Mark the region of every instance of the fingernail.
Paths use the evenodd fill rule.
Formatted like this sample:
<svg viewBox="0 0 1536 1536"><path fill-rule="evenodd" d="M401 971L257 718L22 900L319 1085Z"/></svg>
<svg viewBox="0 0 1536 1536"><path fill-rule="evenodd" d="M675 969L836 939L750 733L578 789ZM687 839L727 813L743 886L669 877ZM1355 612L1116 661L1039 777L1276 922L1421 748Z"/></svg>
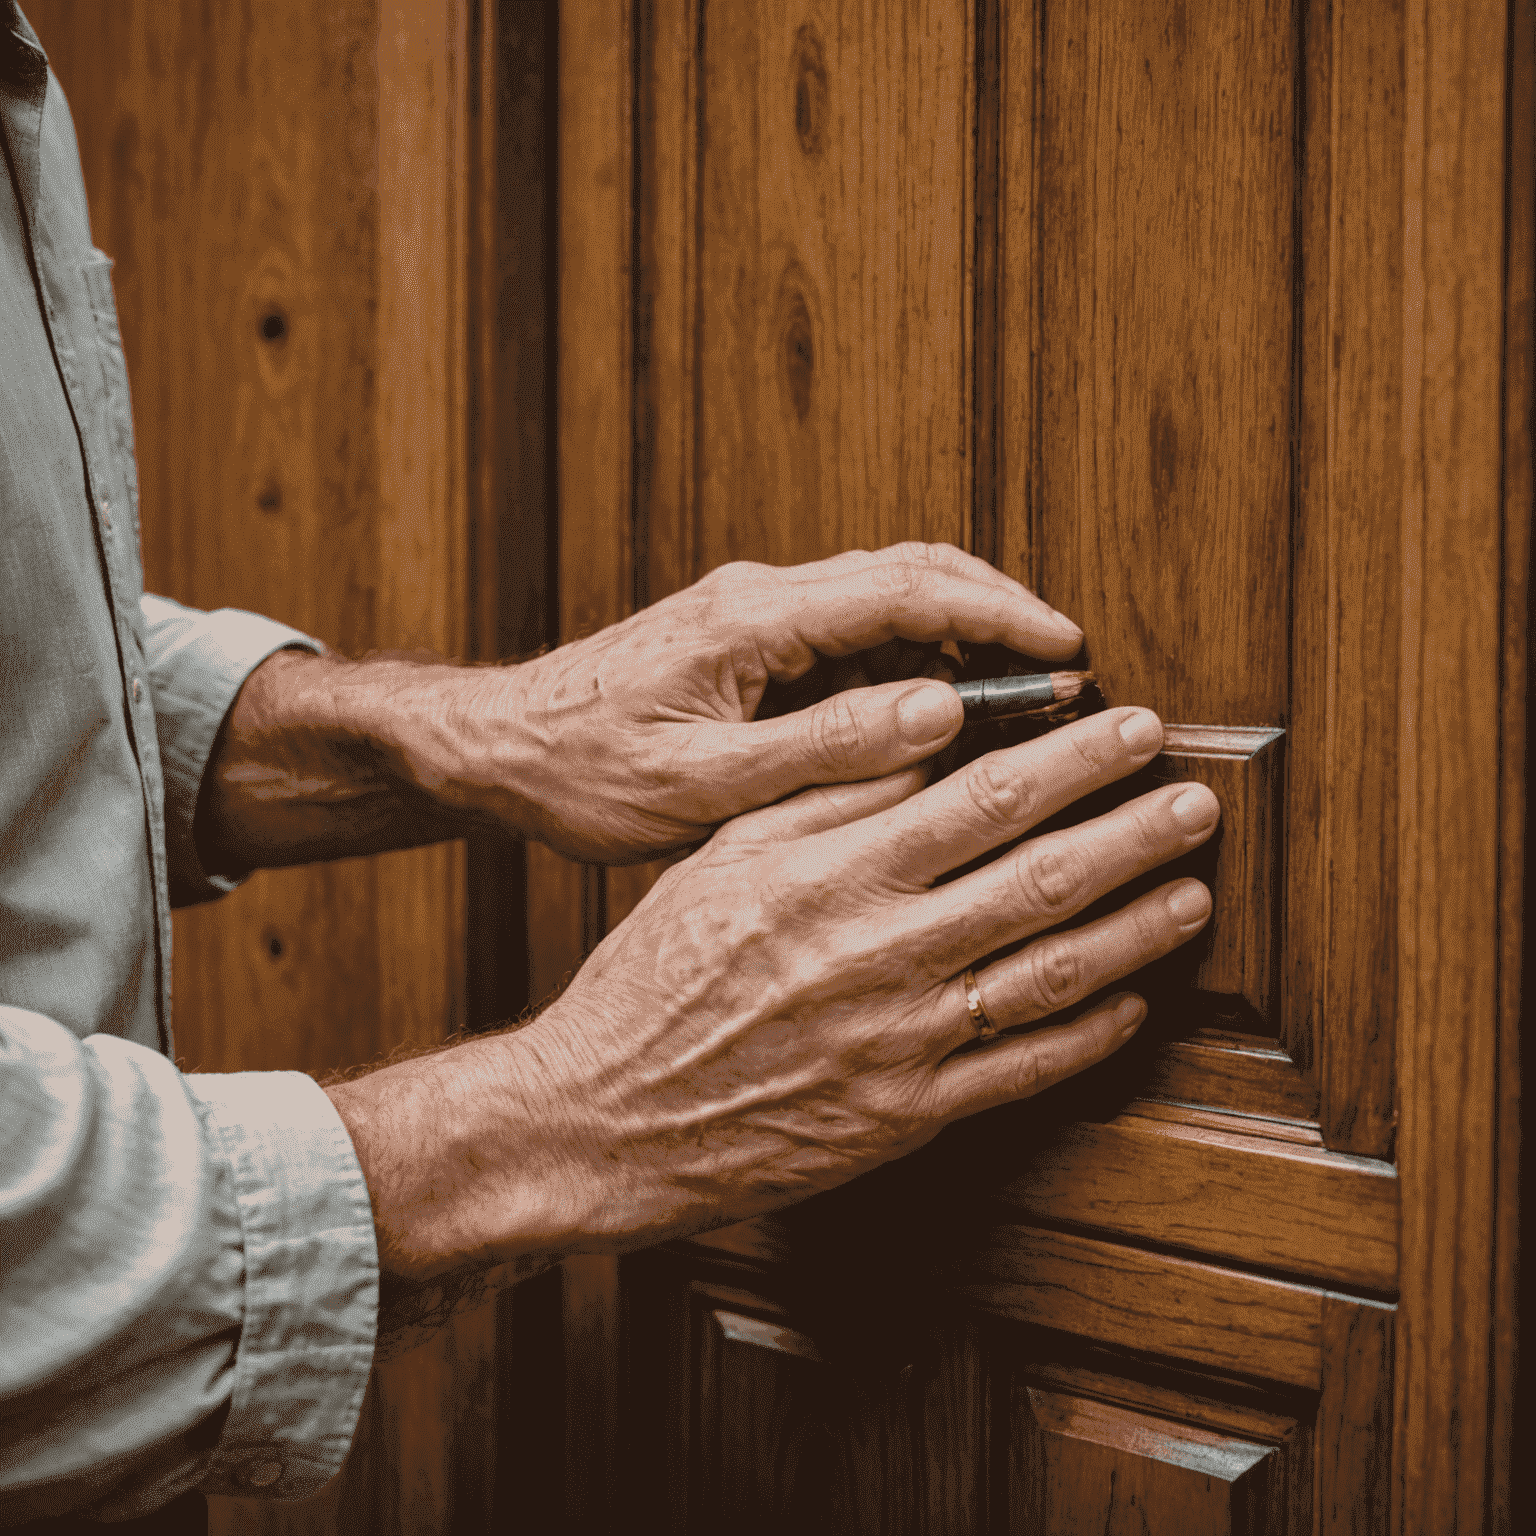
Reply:
<svg viewBox="0 0 1536 1536"><path fill-rule="evenodd" d="M1132 995L1125 998L1117 1009L1115 1022L1121 1037L1127 1037L1134 1033L1145 1017L1146 1007L1144 1000L1136 996Z"/></svg>
<svg viewBox="0 0 1536 1536"><path fill-rule="evenodd" d="M959 696L947 687L929 685L914 689L902 696L897 705L897 720L901 735L910 745L921 746L952 735L960 713Z"/></svg>
<svg viewBox="0 0 1536 1536"><path fill-rule="evenodd" d="M1154 751L1161 746L1163 735L1161 723L1157 716L1150 711L1139 710L1124 719L1120 726L1120 734L1124 743L1133 755L1144 755Z"/></svg>
<svg viewBox="0 0 1536 1536"><path fill-rule="evenodd" d="M1082 638L1083 632L1080 626L1058 610L1051 609L1052 616L1058 627L1063 631L1080 639Z"/></svg>
<svg viewBox="0 0 1536 1536"><path fill-rule="evenodd" d="M1192 882L1178 886L1167 896L1167 907L1170 915L1180 929L1196 927L1203 923L1210 909L1210 894L1202 884Z"/></svg>
<svg viewBox="0 0 1536 1536"><path fill-rule="evenodd" d="M1194 834L1205 830L1215 823L1219 810L1213 796L1202 788L1192 785L1179 794L1171 806L1171 814L1178 825L1186 834Z"/></svg>

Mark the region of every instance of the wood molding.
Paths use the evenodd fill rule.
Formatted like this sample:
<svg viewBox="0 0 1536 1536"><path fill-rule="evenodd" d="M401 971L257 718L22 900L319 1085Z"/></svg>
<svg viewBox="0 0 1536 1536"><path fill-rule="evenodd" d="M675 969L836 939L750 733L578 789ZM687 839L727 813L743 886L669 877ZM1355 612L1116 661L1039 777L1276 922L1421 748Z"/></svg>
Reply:
<svg viewBox="0 0 1536 1536"><path fill-rule="evenodd" d="M1323 1149L1126 1114L1106 1124L1078 1123L1065 1127L1019 1169L999 1193L1001 1202L1021 1215L1058 1221L1252 1266L1268 1268L1353 1290L1390 1294L1397 1290L1398 1189L1392 1165L1332 1154Z"/></svg>

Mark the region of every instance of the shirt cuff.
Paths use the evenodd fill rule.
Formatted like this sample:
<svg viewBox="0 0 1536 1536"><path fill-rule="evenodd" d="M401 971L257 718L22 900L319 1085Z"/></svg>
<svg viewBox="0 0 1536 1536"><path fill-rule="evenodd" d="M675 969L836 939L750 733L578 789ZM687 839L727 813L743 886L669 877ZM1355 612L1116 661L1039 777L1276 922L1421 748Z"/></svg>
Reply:
<svg viewBox="0 0 1536 1536"><path fill-rule="evenodd" d="M369 1194L348 1133L327 1095L310 1077L296 1071L190 1075L184 1080L229 1160L243 1235L245 1275L244 1314L236 1360L230 1412L201 1488L205 1493L299 1499L319 1491L339 1469L351 1445L372 1363L377 1329L378 1275L375 1231Z"/></svg>
<svg viewBox="0 0 1536 1536"><path fill-rule="evenodd" d="M241 880L204 871L194 843L194 819L204 774L217 734L248 675L269 656L283 648L300 648L322 655L327 648L319 641L277 621L233 608L202 612L148 593L141 598L147 659L165 792L165 839L173 907L194 904L229 893Z"/></svg>

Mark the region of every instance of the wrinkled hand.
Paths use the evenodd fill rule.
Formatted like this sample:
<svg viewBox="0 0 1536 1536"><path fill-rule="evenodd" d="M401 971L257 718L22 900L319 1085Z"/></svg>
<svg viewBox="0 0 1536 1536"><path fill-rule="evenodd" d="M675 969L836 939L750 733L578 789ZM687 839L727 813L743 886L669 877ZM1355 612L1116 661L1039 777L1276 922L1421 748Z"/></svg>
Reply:
<svg viewBox="0 0 1536 1536"><path fill-rule="evenodd" d="M906 544L790 568L732 564L613 627L523 665L467 673L451 715L454 750L418 774L438 798L469 814L578 858L617 863L638 861L700 841L722 822L810 785L857 781L890 773L935 754L955 735L964 718L953 691L938 683L906 679L840 694L773 720L757 718L767 688L803 677L821 657L845 657L894 640L1000 643L1046 661L1063 661L1079 650L1081 631L1013 580L951 546Z"/></svg>
<svg viewBox="0 0 1536 1536"><path fill-rule="evenodd" d="M1112 1053L1142 1021L1142 1000L1122 992L1027 1034L978 1046L960 976L998 954L977 976L985 1006L999 1030L1034 1023L1067 1009L1194 936L1208 920L1210 897L1198 880L1177 880L1077 929L1050 932L1098 898L1206 840L1220 815L1214 795L1195 783L1161 788L1085 824L1016 841L1076 799L1144 765L1162 743L1159 721L1146 710L1115 709L981 759L926 789L919 769L860 784L812 790L727 825L699 852L667 872L635 910L595 951L564 994L526 1028L444 1052L418 1092L411 1062L352 1084L364 1107L337 1101L357 1140L379 1214L383 1261L397 1273L428 1276L468 1250L488 1261L640 1246L785 1205L917 1148L954 1118L1032 1094ZM369 1121L412 1151L394 1163L371 1148ZM1002 855L952 880L944 877L1010 843Z"/></svg>

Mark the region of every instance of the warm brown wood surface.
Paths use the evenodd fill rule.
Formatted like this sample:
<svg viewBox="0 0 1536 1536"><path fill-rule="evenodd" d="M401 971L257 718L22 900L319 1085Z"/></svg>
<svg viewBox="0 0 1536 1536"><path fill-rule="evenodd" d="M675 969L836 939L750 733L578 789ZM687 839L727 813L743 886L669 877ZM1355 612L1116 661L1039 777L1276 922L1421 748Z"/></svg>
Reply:
<svg viewBox="0 0 1536 1536"><path fill-rule="evenodd" d="M973 1258L967 1255L962 1294L1003 1316L1125 1348L1141 1348L1223 1371L1316 1390L1322 1378L1321 1291L1073 1234L1007 1225L992 1229Z"/></svg>
<svg viewBox="0 0 1536 1536"><path fill-rule="evenodd" d="M1505 97L1508 19L1504 9L1424 0L1407 8L1405 35L1404 295L1401 685L1398 724L1399 1164L1403 1188L1401 1295L1406 1325L1396 1332L1395 1517L1406 1531L1446 1536L1483 1530L1487 1518L1497 1127L1497 1051L1500 990L1519 981L1500 971L1500 694L1503 447L1501 397L1505 304Z"/></svg>
<svg viewBox="0 0 1536 1536"><path fill-rule="evenodd" d="M147 586L198 606L242 606L283 619L352 654L383 645L466 652L466 108L469 8L449 0L353 0L330 7L34 0L26 8L70 97L80 138L97 242L112 255L135 403ZM337 1067L445 1036L464 1023L464 848L449 845L328 867L261 874L224 902L177 914L174 974L178 1057L203 1070ZM310 1505L213 1500L213 1531L392 1532L474 1529L489 1515L492 1477L492 1313L464 1317L435 1343L377 1371L345 1472Z"/></svg>
<svg viewBox="0 0 1536 1536"><path fill-rule="evenodd" d="M1304 9L1306 113L1302 127L1300 377L1294 541L1299 601L1293 619L1291 755L1287 796L1287 909L1290 935L1283 979L1285 1040L1294 1058L1321 1080L1321 1119L1330 1147L1371 1156L1391 1156L1395 1131L1394 1054L1398 977L1396 962L1397 689L1401 640L1402 304L1403 11L1401 5L1312 2Z"/></svg>
<svg viewBox="0 0 1536 1536"><path fill-rule="evenodd" d="M1005 569L1036 580L1044 596L1086 626L1090 659L1112 704L1145 703L1170 720L1250 727L1285 723L1292 376L1295 29L1287 6L1198 0L1170 12L1141 5L1067 6L1044 21L1037 123L1038 187L1032 229L1012 231L1038 251L1040 464L1037 497L1048 527L1033 553L1034 571L1015 570L1005 540Z"/></svg>
<svg viewBox="0 0 1536 1536"><path fill-rule="evenodd" d="M1082 1224L1103 1231L1317 1279L1345 1288L1390 1293L1397 1288L1398 1187L1393 1167L1282 1141L1125 1115L1108 1124L1079 1123L1065 1128L1014 1172L1000 1194L1020 1214Z"/></svg>

